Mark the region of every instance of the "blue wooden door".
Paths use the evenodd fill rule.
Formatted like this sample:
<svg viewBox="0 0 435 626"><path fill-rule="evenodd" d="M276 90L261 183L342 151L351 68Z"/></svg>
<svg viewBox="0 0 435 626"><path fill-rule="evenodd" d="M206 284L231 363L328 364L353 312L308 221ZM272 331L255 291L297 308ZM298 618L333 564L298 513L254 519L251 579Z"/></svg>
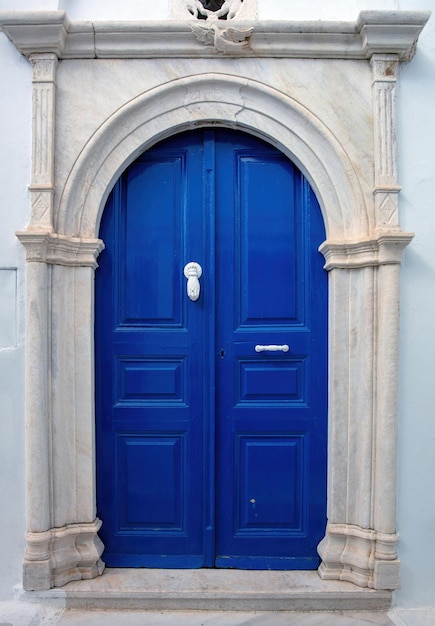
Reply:
<svg viewBox="0 0 435 626"><path fill-rule="evenodd" d="M261 569L309 569L318 567L317 545L324 533L326 518L327 306L326 274L317 248L325 236L318 202L300 171L278 150L249 135L221 129L186 132L157 145L134 162L119 179L107 203L99 233L107 247L101 255L96 283L96 366L98 515L103 521L102 536L106 549L104 559L109 566L152 567L231 567ZM194 302L188 297L184 266L191 261L201 264L200 296Z"/></svg>

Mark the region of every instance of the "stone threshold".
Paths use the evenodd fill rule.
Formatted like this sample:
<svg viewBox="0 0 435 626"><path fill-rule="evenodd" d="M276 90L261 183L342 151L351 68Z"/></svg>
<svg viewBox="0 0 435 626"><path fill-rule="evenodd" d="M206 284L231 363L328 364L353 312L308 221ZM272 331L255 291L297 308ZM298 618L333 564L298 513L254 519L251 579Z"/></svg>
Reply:
<svg viewBox="0 0 435 626"><path fill-rule="evenodd" d="M63 600L62 604L68 608L89 609L170 610L275 611L385 611L389 609L392 595L390 591L366 589L347 582L321 580L316 571L253 571L202 569L192 570L129 569L107 569L100 577L90 580L71 582L61 588L29 593L35 599Z"/></svg>

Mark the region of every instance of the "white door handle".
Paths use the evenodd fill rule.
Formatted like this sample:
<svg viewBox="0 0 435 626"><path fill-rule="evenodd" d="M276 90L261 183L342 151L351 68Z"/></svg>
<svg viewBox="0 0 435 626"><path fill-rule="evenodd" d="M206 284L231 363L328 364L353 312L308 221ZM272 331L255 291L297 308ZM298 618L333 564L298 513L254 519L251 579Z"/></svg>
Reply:
<svg viewBox="0 0 435 626"><path fill-rule="evenodd" d="M199 299L200 293L200 288L199 279L202 274L202 268L198 263L194 262L190 262L185 265L184 270L184 275L187 280L187 294L191 301L195 301Z"/></svg>
<svg viewBox="0 0 435 626"><path fill-rule="evenodd" d="M283 345L256 345L255 347L255 351L258 352L278 352L276 351L288 352L290 347L286 344Z"/></svg>

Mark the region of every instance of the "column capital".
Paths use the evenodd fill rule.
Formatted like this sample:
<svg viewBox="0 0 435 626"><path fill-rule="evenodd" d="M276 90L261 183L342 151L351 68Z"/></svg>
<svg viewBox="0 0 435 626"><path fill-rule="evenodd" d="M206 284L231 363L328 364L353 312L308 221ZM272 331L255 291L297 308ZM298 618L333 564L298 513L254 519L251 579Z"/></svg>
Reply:
<svg viewBox="0 0 435 626"><path fill-rule="evenodd" d="M56 71L58 63L58 57L53 53L34 53L29 56L29 60L32 66L32 83L38 83L55 82Z"/></svg>
<svg viewBox="0 0 435 626"><path fill-rule="evenodd" d="M333 241L327 240L319 247L319 251L324 255L326 262L324 266L326 270L339 269L350 269L391 264L400 264L403 250L410 242L413 238L414 234L394 230L390 232L380 230L375 237L352 242L346 241Z"/></svg>
<svg viewBox="0 0 435 626"><path fill-rule="evenodd" d="M384 54L376 53L371 56L370 60L371 68L372 68L373 82L395 82L397 78L397 73L399 62L399 56L396 54Z"/></svg>
<svg viewBox="0 0 435 626"><path fill-rule="evenodd" d="M97 261L98 254L104 249L104 243L99 239L89 239L77 238L46 232L23 231L15 234L26 249L26 258L27 262L37 262L58 265L82 267L91 267L95 269L98 266Z"/></svg>

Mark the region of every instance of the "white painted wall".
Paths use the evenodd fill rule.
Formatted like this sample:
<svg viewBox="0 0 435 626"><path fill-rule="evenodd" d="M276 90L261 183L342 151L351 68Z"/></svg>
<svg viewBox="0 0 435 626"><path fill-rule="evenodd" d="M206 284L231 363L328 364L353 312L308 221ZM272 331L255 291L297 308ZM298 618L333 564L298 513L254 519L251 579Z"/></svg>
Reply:
<svg viewBox="0 0 435 626"><path fill-rule="evenodd" d="M404 230L416 232L416 237L404 255L402 281L399 470L399 524L403 587L394 594L397 607L435 607L435 573L433 564L435 547L435 489L432 484L435 471L435 282L435 113L435 14L421 36L417 53L411 64L402 67L397 101L398 113L399 179L403 189L401 196L401 222ZM27 188L30 178L31 80L30 65L0 33L0 377L0 600L12 598L14 587L20 585L25 526L24 477L24 431L23 250L13 234L24 228L29 216L29 197ZM435 10L435 0L313 0L258 0L258 16L263 19L315 19L354 20L361 9ZM71 19L164 19L170 15L169 1L140 0L55 0L0 0L0 10L66 10ZM2 268L17 269L17 291L14 303L11 272L1 273Z"/></svg>
<svg viewBox="0 0 435 626"><path fill-rule="evenodd" d="M400 198L401 221L402 229L416 233L414 241L404 254L401 287L401 344L399 412L400 421L399 454L398 525L401 537L400 556L402 563L402 587L394 596L398 606L408 607L420 605L435 606L435 574L434 563L435 537L435 489L432 484L435 473L435 328L435 249L435 116L433 106L435 99L435 0L399 0L399 9L426 9L434 12L421 37L415 58L410 64L402 66L398 96L399 183L403 186Z"/></svg>
<svg viewBox="0 0 435 626"><path fill-rule="evenodd" d="M361 10L381 9L384 10L396 9L398 4L397 0L332 0L328 1L322 0L290 0L257 0L259 18L266 19L305 20L307 19L324 20L354 20Z"/></svg>
<svg viewBox="0 0 435 626"><path fill-rule="evenodd" d="M11 596L13 585L20 583L25 534L24 471L24 312L24 252L14 233L26 225L29 215L29 194L27 188L30 178L31 79L31 72L29 62L19 55L13 45L1 34L0 39L0 273L0 594L0 600ZM17 268L17 296L11 282L11 268Z"/></svg>

